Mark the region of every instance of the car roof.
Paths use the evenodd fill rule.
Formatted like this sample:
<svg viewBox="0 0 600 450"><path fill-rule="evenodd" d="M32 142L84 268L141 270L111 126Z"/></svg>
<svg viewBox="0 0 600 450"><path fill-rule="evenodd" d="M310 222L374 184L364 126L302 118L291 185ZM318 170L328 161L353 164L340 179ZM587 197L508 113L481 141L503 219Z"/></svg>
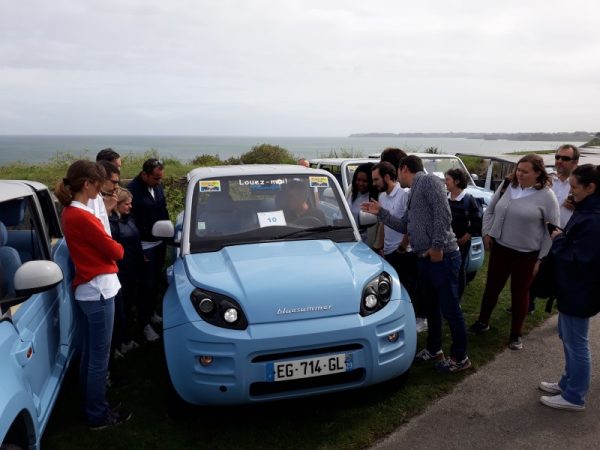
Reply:
<svg viewBox="0 0 600 450"><path fill-rule="evenodd" d="M249 164L247 165L238 165L222 166L202 167L194 169L187 174L188 181L195 179L218 178L232 176L259 175L281 175L304 174L322 175L329 176L329 172L319 169L308 168L299 165L283 164L273 164L269 165L265 164Z"/></svg>
<svg viewBox="0 0 600 450"><path fill-rule="evenodd" d="M490 155L466 154L460 153L456 156L463 156L478 157L484 159L489 159L493 161L503 162L516 164L525 155L505 154ZM600 165L600 153L583 151L580 154L578 165L589 164ZM555 162L554 153L549 154L539 154L542 158L546 167L555 167Z"/></svg>
<svg viewBox="0 0 600 450"><path fill-rule="evenodd" d="M0 180L0 201L5 201L13 199L32 195L33 193L32 187L29 182L14 180ZM44 187L41 183L37 183L38 184ZM35 184L36 182L31 182Z"/></svg>
<svg viewBox="0 0 600 450"><path fill-rule="evenodd" d="M434 158L438 159L451 158L456 158L457 155L441 153L420 153L408 152L407 155L413 155L417 156L422 159L430 159ZM373 153L369 155L369 159L373 160L374 159L379 159L381 154L382 153Z"/></svg>
<svg viewBox="0 0 600 450"><path fill-rule="evenodd" d="M335 165L341 165L341 163L360 163L373 162L373 159L367 158L323 158L319 159L314 159L309 161L312 163L324 164Z"/></svg>

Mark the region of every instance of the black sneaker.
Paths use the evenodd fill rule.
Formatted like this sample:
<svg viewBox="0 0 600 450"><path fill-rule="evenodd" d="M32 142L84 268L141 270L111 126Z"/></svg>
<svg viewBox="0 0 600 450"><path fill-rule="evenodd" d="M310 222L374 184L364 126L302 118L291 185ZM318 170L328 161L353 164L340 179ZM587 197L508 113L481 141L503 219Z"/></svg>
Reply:
<svg viewBox="0 0 600 450"><path fill-rule="evenodd" d="M469 332L474 333L479 333L486 332L490 330L490 328L489 324L486 324L477 320L469 327Z"/></svg>
<svg viewBox="0 0 600 450"><path fill-rule="evenodd" d="M512 350L521 350L523 349L523 345L521 337L517 336L517 337L510 337L509 348Z"/></svg>
<svg viewBox="0 0 600 450"><path fill-rule="evenodd" d="M471 363L468 357L464 356L466 357L461 361L457 361L452 357L446 359L437 363L436 363L435 367L438 372L443 373L454 373L469 369L471 367Z"/></svg>
<svg viewBox="0 0 600 450"><path fill-rule="evenodd" d="M97 424L89 425L89 430L97 431L105 429L114 426L118 425L127 421L132 417L132 412L126 412L110 411L108 415L105 420Z"/></svg>

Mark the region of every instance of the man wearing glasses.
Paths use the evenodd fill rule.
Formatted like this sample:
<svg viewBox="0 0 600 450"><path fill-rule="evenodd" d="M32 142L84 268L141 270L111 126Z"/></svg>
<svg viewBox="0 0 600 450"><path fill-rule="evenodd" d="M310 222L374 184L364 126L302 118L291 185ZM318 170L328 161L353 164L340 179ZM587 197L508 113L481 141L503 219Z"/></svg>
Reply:
<svg viewBox="0 0 600 450"><path fill-rule="evenodd" d="M120 171L118 167L108 161L100 160L96 162L105 169L106 174L106 178L101 188L101 195L99 195L94 199L90 199L87 205L93 211L94 215L100 219L107 234L111 236L110 224L109 219L109 215L107 211L111 211L117 204L117 194L120 178Z"/></svg>
<svg viewBox="0 0 600 450"><path fill-rule="evenodd" d="M150 158L144 162L142 170L127 186L133 197L132 204L132 213L136 225L140 233L145 261L143 271L142 297L144 301L144 307L139 313L139 319L142 324L145 338L149 342L157 340L159 336L152 327L150 323L159 324L162 320L161 316L156 313L155 308L157 302L158 282L161 279L166 250L166 246L163 242L152 235L152 227L156 221L169 219L164 192L161 183L164 173L164 167L162 162L155 158Z"/></svg>
<svg viewBox="0 0 600 450"><path fill-rule="evenodd" d="M553 175L553 180L552 189L557 197L560 208L560 227L564 229L565 226L573 213L574 205L569 195L570 189L569 178L573 170L577 167L579 156L579 149L571 144L566 144L559 147L555 154L555 172Z"/></svg>

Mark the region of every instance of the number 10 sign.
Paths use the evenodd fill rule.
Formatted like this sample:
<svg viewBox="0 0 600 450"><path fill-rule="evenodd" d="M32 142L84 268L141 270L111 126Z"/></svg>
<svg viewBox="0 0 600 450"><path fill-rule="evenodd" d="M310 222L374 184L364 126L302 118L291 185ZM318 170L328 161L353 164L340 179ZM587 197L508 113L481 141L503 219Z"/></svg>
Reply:
<svg viewBox="0 0 600 450"><path fill-rule="evenodd" d="M286 226L286 222L283 211L279 210L280 211L262 212L256 212L259 220L259 225L261 228L271 226Z"/></svg>

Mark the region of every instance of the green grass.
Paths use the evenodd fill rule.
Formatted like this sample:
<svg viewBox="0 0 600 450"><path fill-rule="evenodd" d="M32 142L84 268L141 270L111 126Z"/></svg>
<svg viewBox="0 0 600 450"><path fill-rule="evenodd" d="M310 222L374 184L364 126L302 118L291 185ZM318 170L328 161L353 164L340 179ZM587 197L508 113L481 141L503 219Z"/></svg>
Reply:
<svg viewBox="0 0 600 450"><path fill-rule="evenodd" d="M122 408L132 410L134 415L131 421L115 429L98 432L87 431L79 411L80 397L75 376L64 386L43 439L43 448L50 449L84 448L88 449L183 448L262 449L266 448L357 449L366 447L378 439L385 436L422 411L434 401L450 392L455 385L492 359L499 352L506 349L511 316L503 310L510 304L510 294L506 288L492 317L492 330L485 334L469 337L469 353L475 368L463 373L452 375L438 375L429 364L414 364L407 376L377 386L335 394L290 401L281 401L257 405L228 407L194 407L184 411L183 418L173 419L167 415L168 381L161 344L147 344L127 356L118 369L125 374L130 383L126 387L109 390L110 398L124 402ZM485 267L466 289L463 305L467 326L476 319L485 279ZM526 319L526 331L538 324L547 316L538 304L538 311ZM447 353L450 339L446 329L444 340ZM419 349L424 343L424 334L419 336Z"/></svg>

